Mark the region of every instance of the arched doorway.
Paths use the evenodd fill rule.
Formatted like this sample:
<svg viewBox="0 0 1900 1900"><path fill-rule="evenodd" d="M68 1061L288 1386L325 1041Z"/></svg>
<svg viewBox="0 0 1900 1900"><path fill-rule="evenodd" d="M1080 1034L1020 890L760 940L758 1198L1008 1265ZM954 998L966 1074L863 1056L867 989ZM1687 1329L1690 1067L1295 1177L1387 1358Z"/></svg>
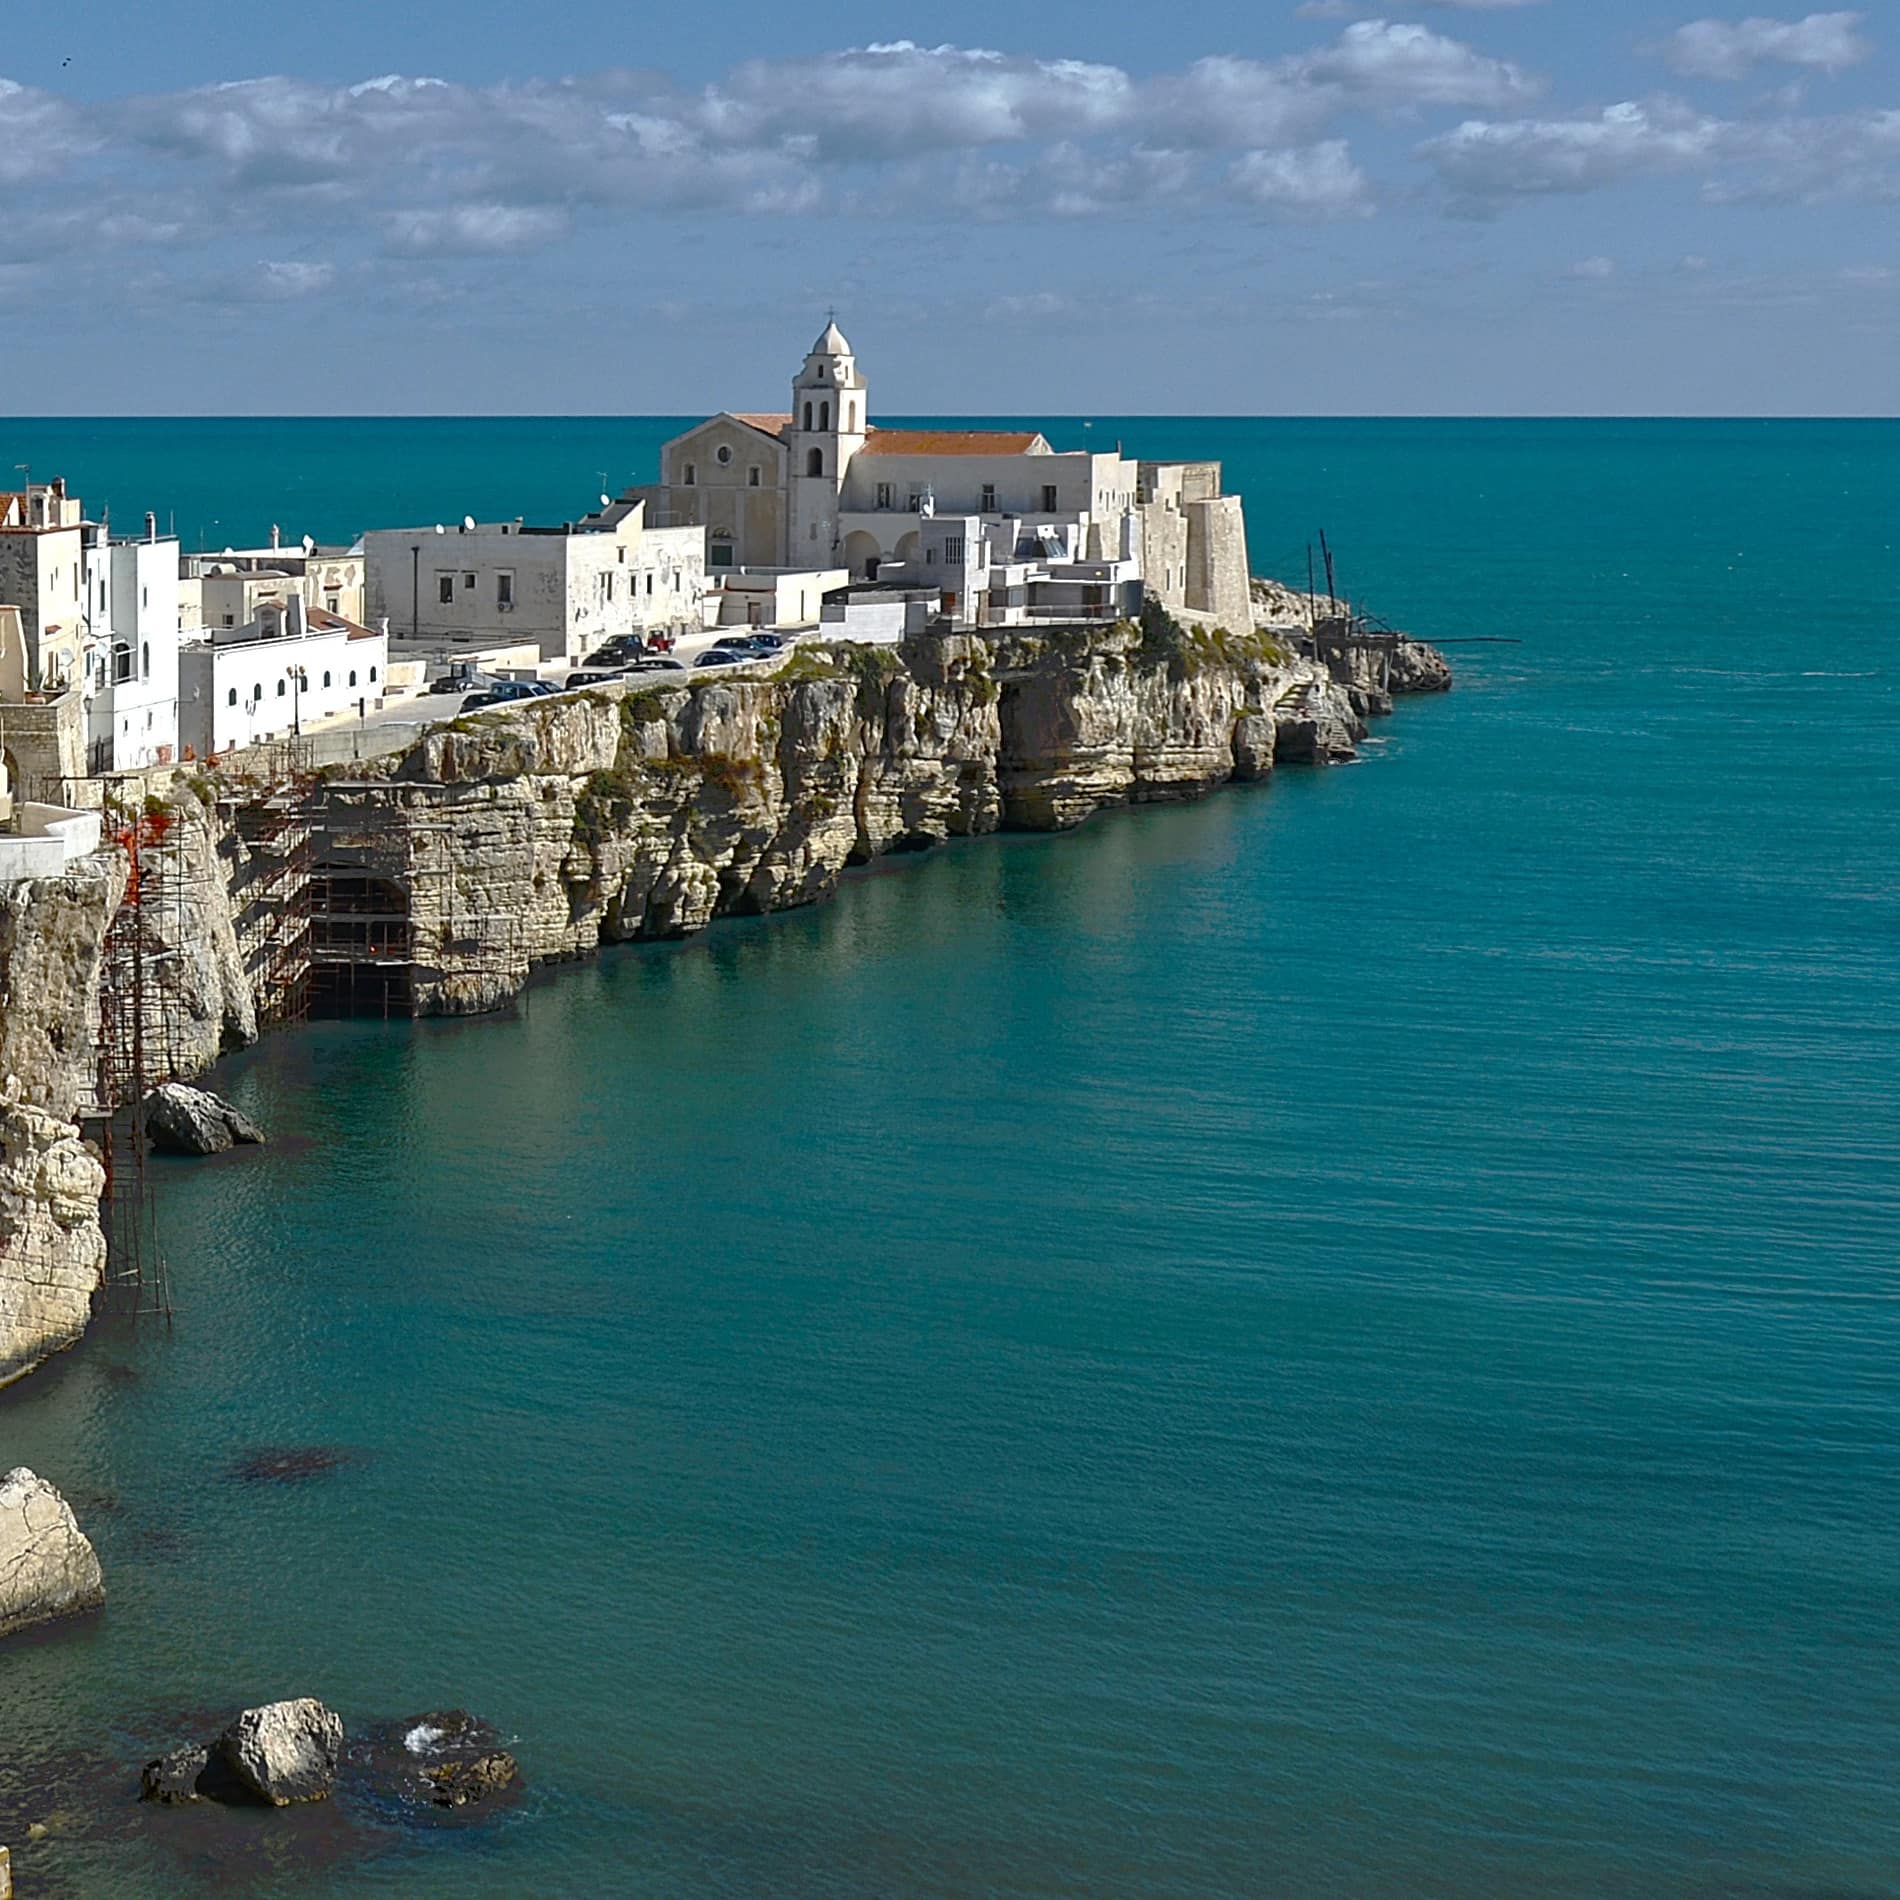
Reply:
<svg viewBox="0 0 1900 1900"><path fill-rule="evenodd" d="M874 580L882 557L882 546L877 536L865 530L857 530L849 534L844 541L842 552L845 565L853 578Z"/></svg>
<svg viewBox="0 0 1900 1900"><path fill-rule="evenodd" d="M909 563L918 560L921 544L921 537L918 531L914 530L904 535L899 541L893 558L899 562Z"/></svg>

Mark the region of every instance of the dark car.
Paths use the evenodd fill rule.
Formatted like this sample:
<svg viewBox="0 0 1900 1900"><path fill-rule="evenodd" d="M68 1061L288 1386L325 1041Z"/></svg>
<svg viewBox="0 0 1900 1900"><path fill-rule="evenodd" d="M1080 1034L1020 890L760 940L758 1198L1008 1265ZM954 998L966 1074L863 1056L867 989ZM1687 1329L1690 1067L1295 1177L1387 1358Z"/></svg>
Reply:
<svg viewBox="0 0 1900 1900"><path fill-rule="evenodd" d="M623 669L627 674L641 674L687 670L686 662L676 659L657 655L634 660Z"/></svg>
<svg viewBox="0 0 1900 1900"><path fill-rule="evenodd" d="M695 663L698 668L735 665L743 663L754 656L722 646L714 646L700 655Z"/></svg>
<svg viewBox="0 0 1900 1900"><path fill-rule="evenodd" d="M616 668L591 668L570 672L565 680L563 690L569 691L605 683L621 677L621 670Z"/></svg>
<svg viewBox="0 0 1900 1900"><path fill-rule="evenodd" d="M426 689L429 694L442 695L466 692L485 688L488 683L472 675L464 673L444 675L431 682Z"/></svg>
<svg viewBox="0 0 1900 1900"><path fill-rule="evenodd" d="M604 643L593 652L587 655L584 664L591 667L618 666L635 657L642 651L639 641L618 636Z"/></svg>

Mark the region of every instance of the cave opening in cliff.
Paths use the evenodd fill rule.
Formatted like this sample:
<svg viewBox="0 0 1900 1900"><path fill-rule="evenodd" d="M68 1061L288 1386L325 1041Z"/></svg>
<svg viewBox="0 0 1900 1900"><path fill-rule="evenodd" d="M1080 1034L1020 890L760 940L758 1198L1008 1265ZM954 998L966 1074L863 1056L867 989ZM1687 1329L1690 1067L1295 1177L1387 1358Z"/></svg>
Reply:
<svg viewBox="0 0 1900 1900"><path fill-rule="evenodd" d="M414 930L408 893L400 883L352 868L320 867L311 884L310 1010L324 1017L411 1015L414 990Z"/></svg>

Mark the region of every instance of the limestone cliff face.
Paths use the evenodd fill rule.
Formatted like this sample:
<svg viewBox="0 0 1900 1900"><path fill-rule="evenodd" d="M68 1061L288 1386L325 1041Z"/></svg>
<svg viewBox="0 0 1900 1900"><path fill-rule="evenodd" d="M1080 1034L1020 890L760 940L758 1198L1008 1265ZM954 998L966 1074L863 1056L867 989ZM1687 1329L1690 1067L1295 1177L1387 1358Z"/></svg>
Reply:
<svg viewBox="0 0 1900 1900"><path fill-rule="evenodd" d="M1006 828L1067 829L1107 805L1198 796L1231 779L1263 776L1278 757L1310 762L1348 756L1364 728L1339 684L1262 637L1127 626L1105 632L935 637L900 649L805 649L777 676L605 691L499 711L430 735L373 781L332 789L327 849L410 894L417 967L413 1005L428 1013L488 1010L520 988L533 964L583 954L604 942L689 934L721 915L779 910L824 898L849 866L888 852Z"/></svg>
<svg viewBox="0 0 1900 1900"><path fill-rule="evenodd" d="M100 969L106 930L124 887L120 859L104 852L75 864L61 878L23 881L0 891L0 1287L0 1384L8 1383L81 1336L104 1271L105 1243L98 1216L105 1175L95 1152L82 1142L75 1116L92 1083Z"/></svg>

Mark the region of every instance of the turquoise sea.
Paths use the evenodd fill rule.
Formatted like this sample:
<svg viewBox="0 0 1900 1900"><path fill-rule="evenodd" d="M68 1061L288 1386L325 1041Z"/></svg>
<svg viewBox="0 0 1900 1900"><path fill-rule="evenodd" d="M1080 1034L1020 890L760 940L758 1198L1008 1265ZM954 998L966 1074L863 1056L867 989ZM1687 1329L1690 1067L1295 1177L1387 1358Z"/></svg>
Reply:
<svg viewBox="0 0 1900 1900"><path fill-rule="evenodd" d="M1096 420L1094 442L1224 457L1264 567L1301 579L1308 533L1328 528L1349 590L1426 637L1520 640L1453 649L1458 691L1401 707L1359 765L873 868L828 906L551 973L510 1017L457 1025L325 1024L231 1062L222 1084L276 1136L262 1154L165 1170L160 1211L179 1312L173 1329L114 1327L0 1400L0 1466L29 1462L77 1500L107 1564L113 1601L97 1626L0 1651L0 1832L33 1899L267 1891L304 1896L1032 1896L1859 1900L1900 1892L1900 425ZM647 469L665 421L9 424L0 455L211 542L500 512L561 517ZM177 1818L103 1805L90 1756L137 1751L246 1700L319 1693L356 1721L463 1702L512 1735L531 1793L496 1827L408 1838L366 1863L265 1820L231 1853ZM346 1447L350 1462L302 1486L237 1483L231 1464L260 1445ZM52 1807L75 1812L22 1850L19 1824Z"/></svg>

